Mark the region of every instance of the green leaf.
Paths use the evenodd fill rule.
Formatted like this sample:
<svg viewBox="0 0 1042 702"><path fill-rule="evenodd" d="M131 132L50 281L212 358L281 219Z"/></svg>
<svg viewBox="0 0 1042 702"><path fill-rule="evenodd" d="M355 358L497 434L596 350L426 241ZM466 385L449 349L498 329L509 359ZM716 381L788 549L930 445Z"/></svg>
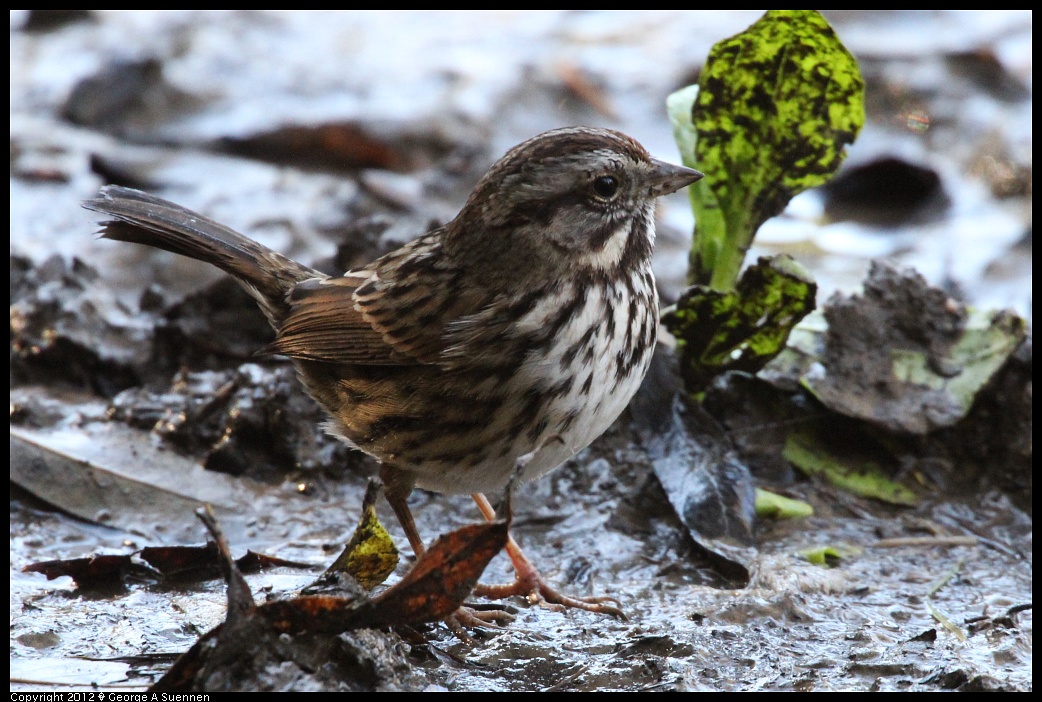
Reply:
<svg viewBox="0 0 1042 702"><path fill-rule="evenodd" d="M667 97L667 111L673 127L674 137L681 155L683 165L694 168L697 136L693 120L694 105L700 88L696 83L671 94Z"/></svg>
<svg viewBox="0 0 1042 702"><path fill-rule="evenodd" d="M755 494L755 509L758 517L778 519L803 518L812 516L814 512L811 505L803 501L785 497L756 487Z"/></svg>
<svg viewBox="0 0 1042 702"><path fill-rule="evenodd" d="M727 242L727 230L722 211L712 189L694 184L687 189L697 226L696 239L691 251L689 266L689 284L708 284L720 253L720 247ZM698 134L693 121L694 106L699 92L699 85L692 85L675 92L667 97L667 109L674 131L674 137L680 151L682 162L686 167L695 168ZM700 270L705 274L697 274Z"/></svg>
<svg viewBox="0 0 1042 702"><path fill-rule="evenodd" d="M987 386L1027 337L1027 322L1010 311L986 311L964 308L951 300L943 290L931 287L919 273L875 262L865 281L863 294L833 297L823 315L810 315L793 330L786 348L760 375L775 383L783 375L791 382L795 379L831 411L870 423L891 433L921 435L956 425L969 413L978 394Z"/></svg>
<svg viewBox="0 0 1042 702"><path fill-rule="evenodd" d="M840 436L823 426L814 428L806 427L794 431L788 436L782 453L783 457L804 473L810 475L820 475L836 486L854 494L900 505L911 505L916 503L915 494L908 488L890 479L876 460L867 456L872 452L853 441L840 441Z"/></svg>
<svg viewBox="0 0 1042 702"><path fill-rule="evenodd" d="M674 128L682 133L681 150L694 145L694 157L682 151L683 162L704 172L707 177L690 189L697 225L690 280L720 290L732 289L745 255L761 223L781 212L794 195L826 182L844 159L846 145L854 141L864 121L864 86L857 63L819 13L807 10L772 10L744 32L714 45L701 75L698 93L684 92L668 101ZM687 101L692 104L690 120L678 115ZM695 139L687 131L698 132Z"/></svg>
<svg viewBox="0 0 1042 702"><path fill-rule="evenodd" d="M963 409L963 415L969 411L977 394L1006 362L1027 336L1026 321L1007 310L986 312L970 308L966 323L958 339L941 363L947 367L960 369L957 375L939 373L935 367L938 363L921 352L907 352L901 355L896 349L891 352L894 377L911 384L935 390L943 390Z"/></svg>
<svg viewBox="0 0 1042 702"><path fill-rule="evenodd" d="M833 368L834 354L827 354L802 377L802 385L830 409L851 417L865 420L892 432L925 435L938 429L954 426L968 414L977 395L1008 360L1027 336L1026 321L1009 311L984 311L969 309L964 327L955 331L957 338L949 348L928 348L917 339L900 337L896 332L876 341L872 351L878 363L867 362L855 367ZM843 351L849 356L866 353L866 349L845 347ZM931 318L923 316L923 328L930 324Z"/></svg>
<svg viewBox="0 0 1042 702"><path fill-rule="evenodd" d="M771 258L763 258L745 271L736 290L726 293L694 285L683 293L675 306L663 314L663 323L677 339L681 352L681 370L688 392L700 392L712 379L726 371L733 370L755 373L783 350L790 331L815 305L816 285L789 256L783 255Z"/></svg>
<svg viewBox="0 0 1042 702"><path fill-rule="evenodd" d="M845 545L823 545L802 550L798 553L811 563L816 565L831 566L838 564L838 561L860 553L859 549Z"/></svg>

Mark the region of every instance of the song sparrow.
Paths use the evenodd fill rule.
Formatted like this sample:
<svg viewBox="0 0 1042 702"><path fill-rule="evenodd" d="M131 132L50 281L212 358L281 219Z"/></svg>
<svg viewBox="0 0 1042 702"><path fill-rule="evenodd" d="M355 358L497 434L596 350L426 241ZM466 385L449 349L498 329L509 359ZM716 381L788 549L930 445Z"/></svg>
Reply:
<svg viewBox="0 0 1042 702"><path fill-rule="evenodd" d="M495 516L482 493L502 489L513 476L519 457L526 456L520 479L527 480L549 472L597 438L623 410L646 374L657 339L657 295L651 267L655 199L697 181L701 173L653 159L634 139L610 130L577 127L548 131L513 148L479 181L460 213L451 222L357 270L332 278L288 259L201 215L141 192L111 185L83 206L114 217L101 225L104 238L144 244L210 263L234 276L258 303L278 335L265 351L291 357L308 392L328 413L327 431L380 460L388 499L417 555L424 549L406 500L414 486L447 493L471 493L488 519ZM550 589L511 539L507 547L519 579L512 585L482 588L483 595L519 594L557 604L620 614L602 598L569 598Z"/></svg>

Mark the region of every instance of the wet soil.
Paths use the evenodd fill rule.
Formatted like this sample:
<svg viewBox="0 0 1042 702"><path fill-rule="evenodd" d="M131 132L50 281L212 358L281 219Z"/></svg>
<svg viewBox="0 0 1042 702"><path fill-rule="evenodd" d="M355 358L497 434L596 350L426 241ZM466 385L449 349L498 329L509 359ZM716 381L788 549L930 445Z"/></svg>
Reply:
<svg viewBox="0 0 1042 702"><path fill-rule="evenodd" d="M220 579L160 579L130 575L94 589L20 570L34 562L204 541L193 509L212 504L237 556L249 549L314 565L314 570L279 568L245 576L257 602L292 597L332 561L352 534L373 463L320 431L321 415L283 361L253 357L271 334L247 295L203 265L137 247L92 240L93 220L78 204L107 182L148 189L216 218L301 261L332 272L359 265L451 217L485 167L509 146L542 129L580 122L631 132L661 158L675 160L662 102L669 91L689 82L712 43L754 22L756 13L491 13L479 28L464 14L125 13L12 17L11 256L11 690L144 690L226 615L226 587ZM516 621L463 643L441 624L406 630L363 630L322 641L312 659L264 663L212 685L273 690L1031 690L1032 682L1031 339L979 396L967 418L913 436L874 429L889 475L912 488L916 503L900 506L855 496L796 471L780 454L787 426L813 420L838 433L839 421L793 382L730 377L710 390L705 412L676 420L676 374L665 354L631 409L595 444L549 476L515 491L513 533L550 581L566 593L616 597L628 620L509 602ZM927 277L926 314L954 299L1031 315L1030 13L848 12L828 16L860 61L869 87L869 123L850 165L883 164L887 181L912 178L922 194L879 195L879 170L799 201L762 231L757 253L792 251L844 311L874 256L913 266ZM686 513L666 465L682 451L713 466L736 462L697 485L739 529L713 527ZM662 209L656 268L667 301L681 290L691 221L682 197ZM470 499L416 491L409 502L427 539L481 520ZM803 519L752 518L745 496L755 484L811 504L815 514ZM392 583L410 567L406 541L385 504L378 513L406 556ZM483 582L509 581L509 561L501 554L487 567ZM859 349L837 361L847 370L867 365ZM942 312L921 320L942 330L951 320ZM820 565L804 554L824 547L832 554Z"/></svg>

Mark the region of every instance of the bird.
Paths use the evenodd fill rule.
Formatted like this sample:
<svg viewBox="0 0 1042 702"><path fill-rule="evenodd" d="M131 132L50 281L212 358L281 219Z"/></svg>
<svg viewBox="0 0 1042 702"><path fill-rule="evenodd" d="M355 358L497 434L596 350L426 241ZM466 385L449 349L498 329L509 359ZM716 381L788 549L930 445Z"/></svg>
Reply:
<svg viewBox="0 0 1042 702"><path fill-rule="evenodd" d="M417 558L426 550L406 499L414 488L472 496L486 519L496 519L486 494L503 490L513 480L530 481L556 468L598 438L624 410L648 371L658 334L658 298L652 268L656 199L700 180L701 172L653 158L634 138L610 129L576 126L544 132L513 147L480 178L456 218L394 251L340 276L330 276L296 262L207 217L150 194L112 184L82 205L107 217L99 224L101 238L150 246L211 264L233 276L258 304L276 335L260 353L289 357L308 393L326 413L325 431L378 460L385 494ZM571 597L553 589L510 536L506 548L515 570L514 583L479 587L476 594L500 598L519 594L530 602L623 616L612 597Z"/></svg>

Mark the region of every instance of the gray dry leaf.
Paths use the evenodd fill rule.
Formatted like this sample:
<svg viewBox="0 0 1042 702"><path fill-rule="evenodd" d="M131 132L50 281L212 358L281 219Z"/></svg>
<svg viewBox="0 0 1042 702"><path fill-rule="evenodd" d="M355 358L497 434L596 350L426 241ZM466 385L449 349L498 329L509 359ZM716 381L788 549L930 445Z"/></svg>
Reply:
<svg viewBox="0 0 1042 702"><path fill-rule="evenodd" d="M182 535L184 541L195 541L198 528L194 511L205 504L212 504L226 528L236 533L241 529L242 506L251 504L258 497L247 479L237 479L207 470L193 461L155 446L149 434L115 422L86 424L72 428L39 429L11 426L10 481L67 513L91 522L146 533L163 532L167 539Z"/></svg>
<svg viewBox="0 0 1042 702"><path fill-rule="evenodd" d="M676 513L694 541L713 555L716 568L730 579L744 584L748 582L750 565L756 554L753 535L753 523L755 516L755 497L752 476L724 435L711 431L714 423L709 416L686 407L678 396L674 401L668 424L644 433L643 443L653 470Z"/></svg>

